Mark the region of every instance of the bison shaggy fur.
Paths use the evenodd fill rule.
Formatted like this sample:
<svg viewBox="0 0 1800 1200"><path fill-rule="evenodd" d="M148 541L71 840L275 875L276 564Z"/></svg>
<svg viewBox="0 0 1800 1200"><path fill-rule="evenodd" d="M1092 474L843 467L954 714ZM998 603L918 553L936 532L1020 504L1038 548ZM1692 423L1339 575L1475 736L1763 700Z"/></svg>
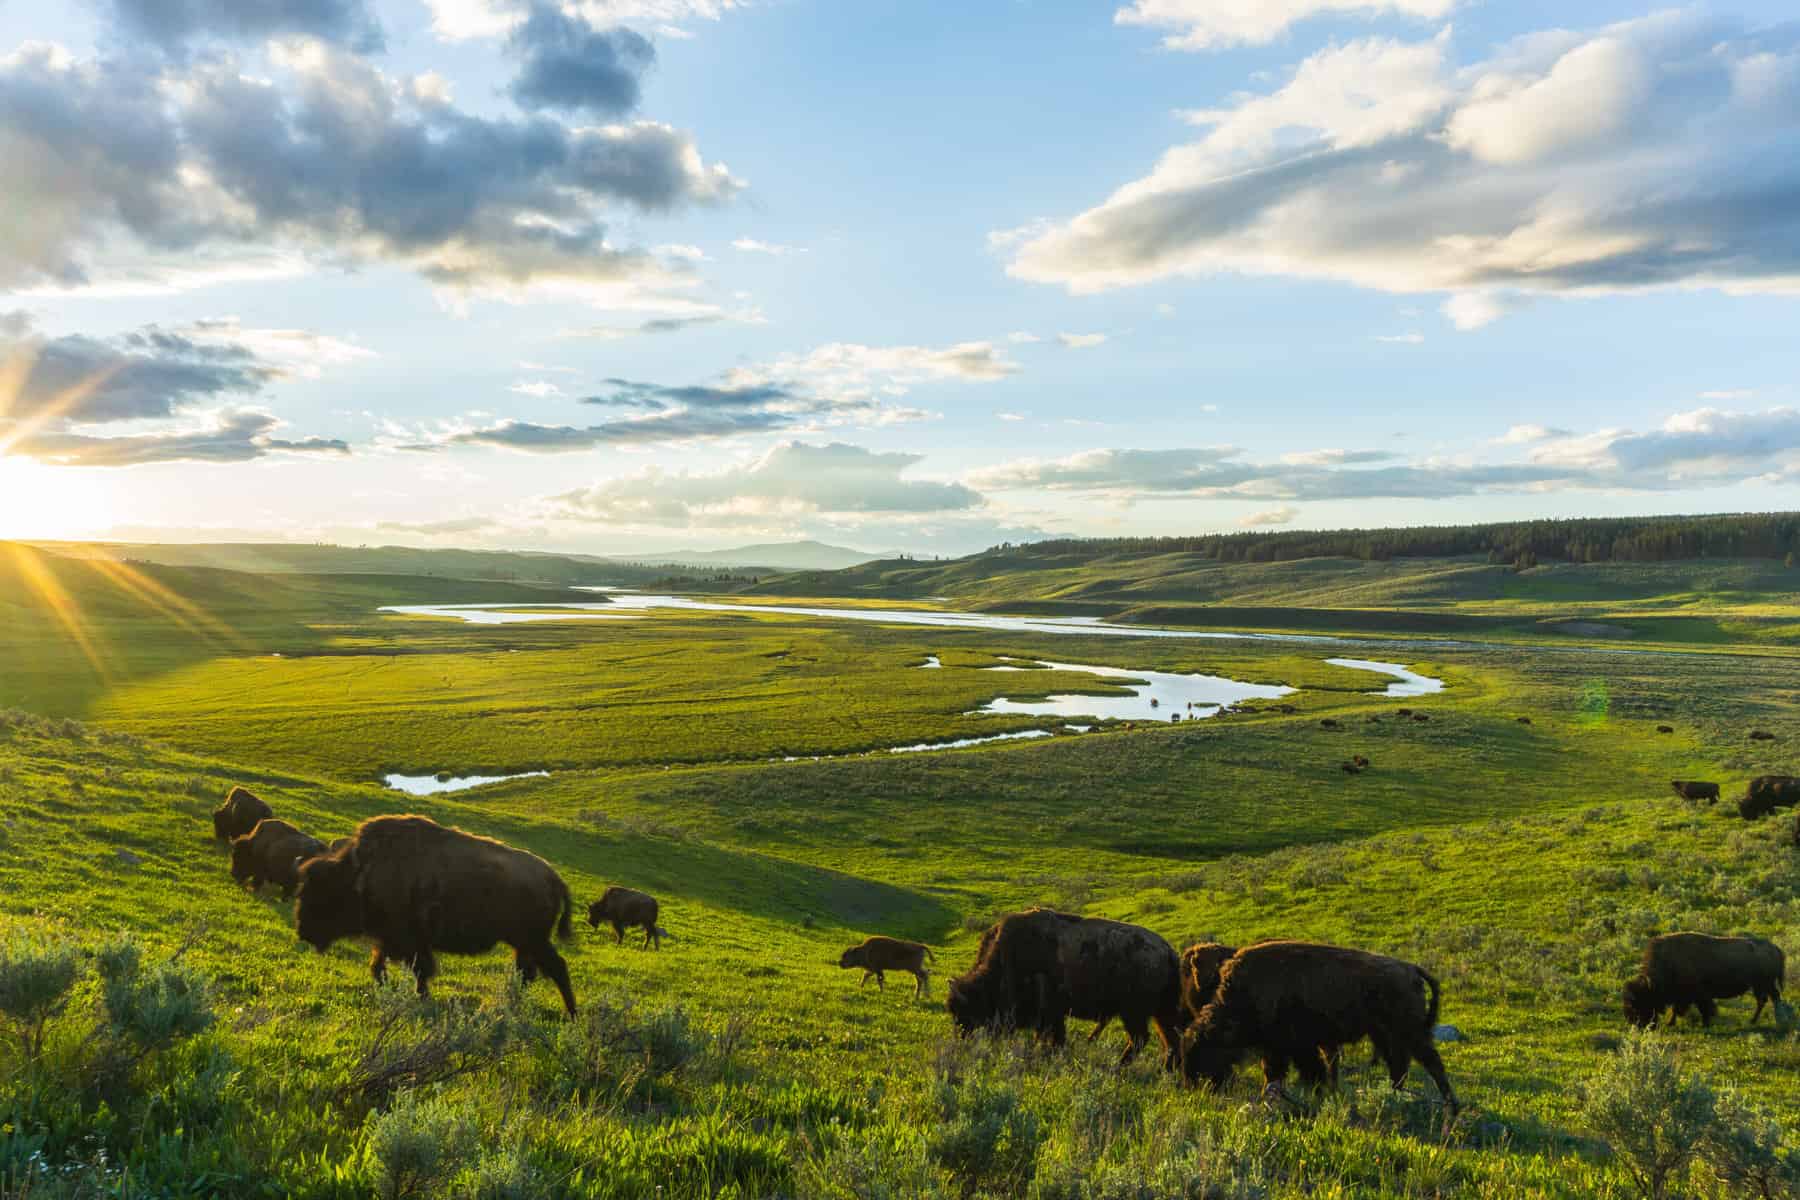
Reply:
<svg viewBox="0 0 1800 1200"><path fill-rule="evenodd" d="M1800 804L1800 779L1782 775L1766 775L1752 779L1738 805L1740 815L1747 819L1759 818L1778 808L1790 808Z"/></svg>
<svg viewBox="0 0 1800 1200"><path fill-rule="evenodd" d="M1163 938L1139 926L1036 908L1004 917L984 934L974 968L950 982L947 1007L959 1031L965 1035L977 1029L1030 1029L1056 1046L1065 1043L1068 1016L1105 1023L1117 1015L1130 1039L1121 1061L1131 1060L1147 1041L1152 1022L1165 1045L1164 1065L1173 1068L1181 1021L1180 963L1174 951Z"/></svg>
<svg viewBox="0 0 1800 1200"><path fill-rule="evenodd" d="M252 832L259 822L274 815L270 806L250 791L240 786L233 786L222 804L212 814L215 840L226 842Z"/></svg>
<svg viewBox="0 0 1800 1200"><path fill-rule="evenodd" d="M567 965L552 943L553 934L566 939L571 935L572 900L566 884L550 865L534 854L415 815L391 815L365 820L345 846L301 864L295 927L301 939L322 952L341 937L368 936L374 944L370 970L379 983L391 958L411 966L422 998L437 970L436 953L476 954L503 942L513 948L516 966L527 983L544 973L556 984L568 1014L576 1008Z"/></svg>
<svg viewBox="0 0 1800 1200"><path fill-rule="evenodd" d="M916 979L915 996L924 996L928 988L929 972L925 965L926 960L935 958L930 948L921 943L877 935L843 951L838 966L845 969L861 968L864 973L859 986L864 986L872 976L880 989L885 989L884 972L889 970L909 972Z"/></svg>
<svg viewBox="0 0 1800 1200"><path fill-rule="evenodd" d="M1716 1001L1753 992L1757 1002L1752 1024L1759 1018L1764 1006L1780 1000L1785 971L1784 951L1767 940L1752 936L1718 936L1689 932L1676 932L1653 937L1646 946L1638 974L1624 985L1624 1006L1627 1019L1638 1027L1654 1027L1665 1008L1670 1010L1669 1022L1672 1026L1690 1006L1698 1009L1703 1024L1710 1024L1717 1011Z"/></svg>
<svg viewBox="0 0 1800 1200"><path fill-rule="evenodd" d="M622 944L625 928L642 927L644 934L643 948L649 948L654 940L656 949L660 949L660 943L663 932L658 924L659 905L655 898L643 892L624 887L614 886L607 888L599 900L589 905L587 922L596 929L603 921L611 924L615 932L615 941Z"/></svg>
<svg viewBox="0 0 1800 1200"><path fill-rule="evenodd" d="M1188 1079L1223 1086L1238 1061L1253 1054L1260 1055L1266 1085L1279 1085L1293 1065L1309 1085L1326 1084L1341 1048L1367 1037L1388 1068L1393 1087L1399 1088L1414 1058L1424 1066L1453 1112L1458 1103L1432 1039L1439 1008L1439 984L1427 971L1403 960L1353 949L1304 942L1276 941L1245 947L1220 967L1217 993L1190 1025L1183 1039L1182 1063Z"/></svg>
<svg viewBox="0 0 1800 1200"><path fill-rule="evenodd" d="M1716 782L1687 780L1672 780L1671 784L1674 791L1684 799L1691 801L1705 800L1709 803L1715 803L1720 797L1720 786Z"/></svg>
<svg viewBox="0 0 1800 1200"><path fill-rule="evenodd" d="M299 881L298 870L301 863L325 851L325 843L283 820L271 817L260 821L252 832L232 839L230 853L230 870L232 877L253 892L265 883L280 885L284 899L292 896Z"/></svg>

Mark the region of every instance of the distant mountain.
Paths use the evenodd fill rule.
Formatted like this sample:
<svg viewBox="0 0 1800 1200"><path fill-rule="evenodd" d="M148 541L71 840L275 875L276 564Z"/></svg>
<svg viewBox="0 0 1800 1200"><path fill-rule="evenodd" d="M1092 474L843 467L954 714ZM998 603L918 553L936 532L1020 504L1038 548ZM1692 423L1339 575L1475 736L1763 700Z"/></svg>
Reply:
<svg viewBox="0 0 1800 1200"><path fill-rule="evenodd" d="M647 564L664 564L698 568L758 567L779 570L840 570L889 557L809 540L781 543L757 544L714 551L681 551L609 555L611 561Z"/></svg>

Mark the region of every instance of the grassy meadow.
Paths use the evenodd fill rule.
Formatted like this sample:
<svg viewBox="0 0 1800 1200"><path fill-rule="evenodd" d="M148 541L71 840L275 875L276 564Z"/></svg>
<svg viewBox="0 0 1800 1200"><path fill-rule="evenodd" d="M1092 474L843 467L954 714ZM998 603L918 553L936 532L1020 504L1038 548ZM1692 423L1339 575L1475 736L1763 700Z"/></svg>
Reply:
<svg viewBox="0 0 1800 1200"><path fill-rule="evenodd" d="M1166 1197L1637 1196L1638 1125L1700 1148L1656 1185L1668 1196L1793 1195L1800 1035L1732 1000L1711 1028L1627 1038L1617 996L1647 936L1671 929L1762 933L1800 954L1800 859L1790 814L1746 823L1729 804L1749 776L1800 766L1800 669L1767 639L1649 654L1581 650L1552 635L1510 646L1345 647L1032 635L668 610L629 620L483 626L375 613L384 603L592 600L515 582L393 576L258 575L187 566L115 568L0 547L0 756L0 1196ZM1171 940L1312 937L1403 955L1444 981L1445 1061L1468 1109L1449 1120L1419 1071L1399 1095L1356 1049L1336 1096L1263 1098L1252 1066L1221 1095L1176 1086L1150 1059L1117 1069L1119 1031L1054 1054L1015 1040L953 1038L941 996L994 915L1035 902L1137 922ZM566 947L582 1015L567 1023L547 986L517 987L506 953L444 960L430 1003L370 982L361 945L316 955L295 941L290 903L234 888L207 816L234 782L326 839L379 812L415 811L534 850L556 865L583 904L614 882L656 893L672 940L657 954L582 927ZM882 747L1049 725L1036 717L962 715L992 697L1113 690L1110 681L1066 672L984 672L1004 655L1209 674L1296 687L1293 715L1270 710L908 756ZM926 940L938 955L931 995L917 1000L903 975L882 992L834 965L842 947L876 932ZM1416 702L1369 694L1377 677L1323 664L1334 654L1401 659L1450 686ZM416 800L378 787L379 773L538 770L543 776ZM1696 809L1672 795L1669 778L1718 779L1728 801ZM1693 580L1670 563L1662 610ZM1339 764L1354 752L1374 765L1352 777ZM1770 621L1798 615L1765 595Z"/></svg>

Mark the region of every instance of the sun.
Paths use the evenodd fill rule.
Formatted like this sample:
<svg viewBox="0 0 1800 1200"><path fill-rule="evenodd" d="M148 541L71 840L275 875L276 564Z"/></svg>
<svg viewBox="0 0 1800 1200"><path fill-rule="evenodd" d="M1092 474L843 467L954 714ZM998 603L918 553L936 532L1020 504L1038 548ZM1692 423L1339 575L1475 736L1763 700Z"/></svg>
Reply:
<svg viewBox="0 0 1800 1200"><path fill-rule="evenodd" d="M115 521L113 486L78 468L49 467L19 456L0 457L0 539L78 540L102 535Z"/></svg>

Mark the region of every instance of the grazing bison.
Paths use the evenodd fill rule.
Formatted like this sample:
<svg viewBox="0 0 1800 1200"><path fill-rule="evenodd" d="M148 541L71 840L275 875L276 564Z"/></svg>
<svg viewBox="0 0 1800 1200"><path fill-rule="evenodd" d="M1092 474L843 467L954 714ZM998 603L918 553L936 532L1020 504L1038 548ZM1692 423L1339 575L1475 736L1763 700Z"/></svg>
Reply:
<svg viewBox="0 0 1800 1200"><path fill-rule="evenodd" d="M1768 775L1752 779L1738 805L1740 815L1747 819L1759 818L1779 808L1790 808L1800 804L1800 780L1790 776Z"/></svg>
<svg viewBox="0 0 1800 1200"><path fill-rule="evenodd" d="M1158 934L1134 925L1036 908L1008 915L984 933L973 969L949 983L947 1007L960 1033L966 1035L979 1028L1032 1030L1058 1047L1065 1042L1068 1016L1105 1023L1117 1015L1130 1039L1120 1062L1130 1061L1146 1042L1153 1022L1165 1046L1164 1065L1173 1069L1180 1028L1180 963L1173 949Z"/></svg>
<svg viewBox="0 0 1800 1200"><path fill-rule="evenodd" d="M589 905L588 920L591 927L597 928L603 921L611 924L615 932L616 943L622 944L625 928L642 926L644 933L642 948L649 948L654 940L655 948L660 950L660 943L665 931L658 925L659 905L655 898L641 891L617 886L607 888L600 899Z"/></svg>
<svg viewBox="0 0 1800 1200"><path fill-rule="evenodd" d="M924 996L928 988L929 973L924 964L927 959L936 960L930 948L920 943L876 935L868 938L858 945L845 949L839 959L840 968L861 968L864 973L859 986L864 986L872 976L880 989L885 989L884 972L889 970L909 972L916 979L915 996Z"/></svg>
<svg viewBox="0 0 1800 1200"><path fill-rule="evenodd" d="M1357 754L1353 756L1351 761L1360 769L1368 769L1371 765L1371 761L1365 756L1361 754Z"/></svg>
<svg viewBox="0 0 1800 1200"><path fill-rule="evenodd" d="M1222 965L1237 953L1237 948L1217 943L1193 943L1181 952L1180 959L1182 1020L1184 1025L1195 1019L1204 1008L1214 998Z"/></svg>
<svg viewBox="0 0 1800 1200"><path fill-rule="evenodd" d="M1333 729L1340 728L1339 723L1336 719L1330 718L1322 718L1319 723L1321 727Z"/></svg>
<svg viewBox="0 0 1800 1200"><path fill-rule="evenodd" d="M259 822L273 815L271 807L254 794L240 786L233 786L223 802L212 814L215 840L226 842L252 832Z"/></svg>
<svg viewBox="0 0 1800 1200"><path fill-rule="evenodd" d="M1343 771L1348 774L1354 775L1360 773L1362 768L1358 766L1352 761L1346 760L1340 764Z"/></svg>
<svg viewBox="0 0 1800 1200"><path fill-rule="evenodd" d="M514 950L516 966L527 983L544 973L556 984L568 1014L576 1011L567 965L552 943L553 934L566 940L571 934L572 901L566 884L550 865L536 855L414 815L390 815L363 821L346 846L302 864L295 921L299 938L322 952L341 937L367 936L375 943L370 966L377 983L384 980L389 957L411 966L421 998L437 970L436 953L466 954L483 953L502 941Z"/></svg>
<svg viewBox="0 0 1800 1200"><path fill-rule="evenodd" d="M270 817L258 822L253 831L235 838L231 842L230 871L233 878L254 892L265 882L280 885L284 899L291 897L299 881L298 870L301 863L325 851L325 843L305 833L286 821Z"/></svg>
<svg viewBox="0 0 1800 1200"><path fill-rule="evenodd" d="M1703 1024L1709 1025L1717 1012L1716 1001L1753 992L1757 1002L1751 1023L1755 1024L1765 1005L1780 1001L1786 961L1782 949L1765 939L1752 936L1723 937L1689 932L1678 932L1653 937L1647 945L1638 972L1624 987L1624 1013L1633 1026L1654 1027L1664 1009L1669 1009L1671 1026L1692 1006L1698 1008Z"/></svg>
<svg viewBox="0 0 1800 1200"><path fill-rule="evenodd" d="M1407 707L1403 707L1396 710L1396 715L1400 717L1409 717L1413 715L1413 710Z"/></svg>
<svg viewBox="0 0 1800 1200"><path fill-rule="evenodd" d="M1749 739L1755 741L1769 741L1775 739L1775 735L1767 731L1761 730L1753 730L1749 735Z"/></svg>
<svg viewBox="0 0 1800 1200"><path fill-rule="evenodd" d="M1183 1038L1182 1067L1190 1081L1206 1080L1216 1087L1224 1085L1237 1062L1253 1053L1260 1055L1266 1085L1279 1084L1293 1065L1307 1084L1323 1085L1332 1077L1340 1049L1367 1036L1388 1068L1393 1087L1399 1088L1414 1058L1424 1066L1453 1113L1459 1105L1432 1040L1439 1009L1439 983L1427 972L1410 962L1357 950L1303 942L1277 941L1246 947L1221 966L1216 996L1193 1021Z"/></svg>
<svg viewBox="0 0 1800 1200"><path fill-rule="evenodd" d="M1529 725L1533 724L1533 719L1528 716L1521 716L1516 718L1517 722L1524 725Z"/></svg>
<svg viewBox="0 0 1800 1200"><path fill-rule="evenodd" d="M1674 731L1673 727L1665 724L1661 724L1656 727L1658 734L1672 734Z"/></svg>
<svg viewBox="0 0 1800 1200"><path fill-rule="evenodd" d="M1675 792L1684 799L1691 801L1705 800L1709 803L1716 803L1720 797L1720 787L1716 782L1681 780L1672 780L1671 784Z"/></svg>
<svg viewBox="0 0 1800 1200"><path fill-rule="evenodd" d="M1415 712L1412 716L1412 720L1416 722L1426 722L1430 720L1429 715L1422 712Z"/></svg>

